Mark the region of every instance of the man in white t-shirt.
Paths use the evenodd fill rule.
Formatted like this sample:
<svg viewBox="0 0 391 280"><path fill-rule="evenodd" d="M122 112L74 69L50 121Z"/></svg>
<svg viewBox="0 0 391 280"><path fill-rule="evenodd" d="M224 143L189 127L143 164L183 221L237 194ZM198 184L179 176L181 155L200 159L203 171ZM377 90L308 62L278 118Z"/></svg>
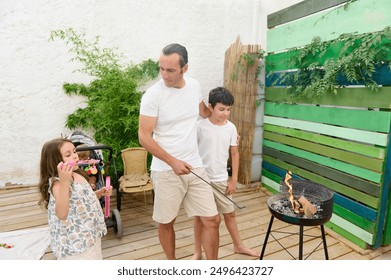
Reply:
<svg viewBox="0 0 391 280"><path fill-rule="evenodd" d="M217 259L218 255L220 218L218 214L212 190L208 184L190 172L190 170L208 180L198 149L196 123L199 116L208 117L210 112L202 100L202 94L199 82L184 75L188 69L188 58L186 48L178 44L170 44L163 49L159 59L160 72L162 79L148 89L142 97L139 120L139 142L145 149L153 155L151 167L151 175L154 186L155 198L154 202L153 219L160 224L158 230L160 243L168 259L176 259L175 250L175 238L174 223L181 205L182 205L189 217L199 217L202 224L201 242L207 259Z"/></svg>

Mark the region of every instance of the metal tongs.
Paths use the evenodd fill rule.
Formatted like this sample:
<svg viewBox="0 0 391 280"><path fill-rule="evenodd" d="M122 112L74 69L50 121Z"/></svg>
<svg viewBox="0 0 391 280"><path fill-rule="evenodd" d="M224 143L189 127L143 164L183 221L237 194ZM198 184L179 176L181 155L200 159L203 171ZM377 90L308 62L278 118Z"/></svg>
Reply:
<svg viewBox="0 0 391 280"><path fill-rule="evenodd" d="M242 209L246 207L247 206L241 206L236 203L229 197L224 193L222 192L214 186L209 182L204 179L197 174L190 170L188 171L191 173L202 180L203 181L209 185L221 194L226 198L232 202L238 209Z"/></svg>

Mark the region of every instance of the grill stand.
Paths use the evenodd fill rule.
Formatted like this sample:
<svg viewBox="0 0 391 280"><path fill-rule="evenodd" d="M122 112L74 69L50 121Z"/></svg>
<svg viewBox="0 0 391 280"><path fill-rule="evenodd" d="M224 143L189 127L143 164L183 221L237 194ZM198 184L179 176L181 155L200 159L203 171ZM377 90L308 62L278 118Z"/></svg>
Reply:
<svg viewBox="0 0 391 280"><path fill-rule="evenodd" d="M272 214L271 217L268 228L263 245L260 257L260 260L262 260L265 252L268 240L270 234L284 250L294 259L296 259L275 237L271 234L272 232L272 225L274 220L274 216ZM324 225L322 223L320 226L321 231L321 235L322 241L312 252L307 255L306 259L323 243L324 252L326 260L330 260L329 259L326 240L325 235ZM304 227L303 225L299 225L299 260L303 260L303 243L304 231ZM289 233L293 235L298 233ZM281 231L273 231L276 232L280 232L281 234ZM308 236L310 235L306 235L304 236ZM310 237L314 237L316 236L312 236Z"/></svg>

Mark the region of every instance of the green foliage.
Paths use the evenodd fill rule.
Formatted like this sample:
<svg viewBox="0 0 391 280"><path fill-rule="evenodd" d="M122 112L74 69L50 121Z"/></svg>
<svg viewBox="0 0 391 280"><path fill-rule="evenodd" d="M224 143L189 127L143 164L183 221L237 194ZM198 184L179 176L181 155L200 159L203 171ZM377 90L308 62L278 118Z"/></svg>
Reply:
<svg viewBox="0 0 391 280"><path fill-rule="evenodd" d="M264 56L265 52L263 49L259 49L256 53L245 53L241 54L238 60L234 66L233 72L231 74L231 80L236 81L238 77L238 72L240 71L245 72L248 66L253 66L257 60L258 61L264 59ZM257 68L256 75L257 80L261 72L263 68L263 64L260 63ZM259 84L262 88L264 85L260 83L259 79Z"/></svg>
<svg viewBox="0 0 391 280"><path fill-rule="evenodd" d="M86 107L77 109L68 116L65 126L71 129L80 129L93 132L94 139L99 143L112 146L115 158L119 158L120 151L125 148L139 146L138 137L138 126L139 106L142 94L140 87L148 81L157 77L159 72L158 63L151 60L147 60L137 65L130 64L126 65L121 64L122 54L117 54L116 49L104 48L99 48L99 36L91 43L85 39L85 34L75 32L72 28L52 31L50 37L51 41L57 38L63 40L67 44L73 44L69 51L75 55L72 61L79 61L83 66L79 71L94 77L88 85L81 83L63 84L64 92L68 95L78 95L86 97ZM116 160L118 172L122 173L122 160Z"/></svg>
<svg viewBox="0 0 391 280"><path fill-rule="evenodd" d="M294 74L287 72L281 75L274 83L274 85L278 83L284 84L288 86L288 93L295 97L303 97L308 99L330 93L337 94L337 90L340 86L337 81L337 78L343 76L351 83L361 83L373 91L379 91L379 86L373 78L373 75L378 67L385 65L391 66L391 27L386 27L383 31L363 34L349 33L343 34L334 40L322 42L319 37L315 37L310 44L300 49L294 48L288 51L298 53L298 55L292 55L291 63L291 69L298 69ZM336 55L330 57L330 55L338 46L340 50Z"/></svg>

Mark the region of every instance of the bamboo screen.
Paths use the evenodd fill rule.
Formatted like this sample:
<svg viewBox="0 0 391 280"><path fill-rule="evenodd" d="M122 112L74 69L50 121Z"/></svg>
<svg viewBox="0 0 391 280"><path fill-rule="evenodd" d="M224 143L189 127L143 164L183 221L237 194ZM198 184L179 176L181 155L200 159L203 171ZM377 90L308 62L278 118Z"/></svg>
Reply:
<svg viewBox="0 0 391 280"><path fill-rule="evenodd" d="M251 182L251 171L252 151L254 135L255 118L258 83L256 73L259 61L255 61L255 63L251 65L240 59L243 54L256 54L261 47L258 45L242 45L238 36L235 43L225 52L224 77L224 86L231 91L234 96L235 100L234 104L231 109L230 120L236 125L240 138L239 148L240 156L239 172L238 177L238 182L247 185Z"/></svg>

